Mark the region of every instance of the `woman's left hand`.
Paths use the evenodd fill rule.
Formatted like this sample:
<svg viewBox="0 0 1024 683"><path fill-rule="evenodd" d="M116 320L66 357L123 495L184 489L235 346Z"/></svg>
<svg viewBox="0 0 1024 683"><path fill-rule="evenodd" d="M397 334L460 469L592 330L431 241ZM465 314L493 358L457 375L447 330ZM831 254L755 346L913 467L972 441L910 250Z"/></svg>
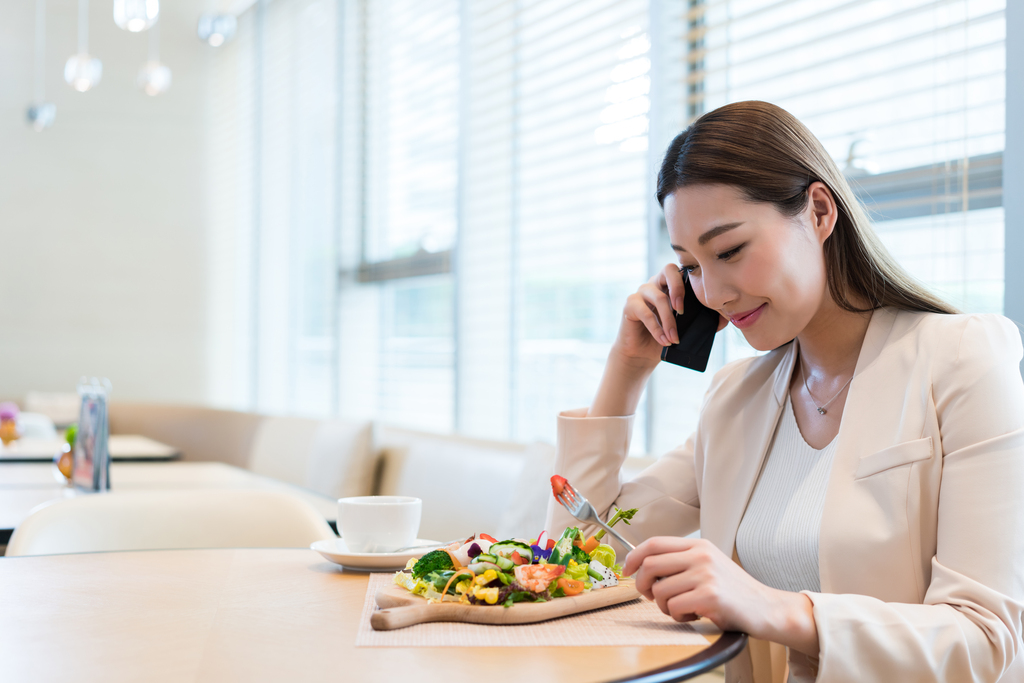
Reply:
<svg viewBox="0 0 1024 683"><path fill-rule="evenodd" d="M624 575L635 575L637 591L657 603L661 611L678 621L689 621L705 616L721 629L742 631L752 636L781 643L810 655L817 655L817 631L814 623L812 602L804 595L777 590L758 582L710 542L702 539L671 537L652 537L628 554L623 570Z"/></svg>

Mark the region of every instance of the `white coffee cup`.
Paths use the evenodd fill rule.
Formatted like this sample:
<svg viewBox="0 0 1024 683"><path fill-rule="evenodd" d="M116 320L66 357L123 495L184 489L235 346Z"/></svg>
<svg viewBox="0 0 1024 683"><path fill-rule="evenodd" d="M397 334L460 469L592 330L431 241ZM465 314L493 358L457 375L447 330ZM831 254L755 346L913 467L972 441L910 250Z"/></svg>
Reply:
<svg viewBox="0 0 1024 683"><path fill-rule="evenodd" d="M420 498L399 496L364 496L339 499L337 526L348 550L357 553L386 553L414 544L421 520L422 502Z"/></svg>

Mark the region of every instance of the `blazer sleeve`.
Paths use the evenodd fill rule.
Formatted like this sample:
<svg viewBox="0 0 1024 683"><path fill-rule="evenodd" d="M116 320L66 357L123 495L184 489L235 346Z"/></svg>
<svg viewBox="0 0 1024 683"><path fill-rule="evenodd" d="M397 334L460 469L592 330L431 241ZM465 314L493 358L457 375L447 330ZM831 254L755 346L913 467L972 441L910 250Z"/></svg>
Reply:
<svg viewBox="0 0 1024 683"><path fill-rule="evenodd" d="M812 601L820 645L817 682L830 683L876 680L966 682L997 681L1009 669L1021 671L1022 629L1024 614L1024 390L1019 367L1022 351L1020 336L1014 324L1000 316L965 316L958 343L934 365L932 388L942 445L942 469L938 508L937 549L931 563L931 578L922 604L895 604L862 595L806 593Z"/></svg>
<svg viewBox="0 0 1024 683"><path fill-rule="evenodd" d="M696 437L692 436L682 445L665 454L632 481L620 482L620 469L628 454L634 417L587 417L587 408L562 412L558 419L558 443L555 472L563 476L590 501L603 519L607 519L613 505L624 509L637 508L638 512L629 526L616 524L616 530L635 543L654 535L688 535L699 528L699 497L694 462ZM551 497L549 503L546 527L551 534L557 534L567 526L581 526L587 535L596 532L596 525L584 527ZM626 550L609 535L602 540L614 546L621 559Z"/></svg>

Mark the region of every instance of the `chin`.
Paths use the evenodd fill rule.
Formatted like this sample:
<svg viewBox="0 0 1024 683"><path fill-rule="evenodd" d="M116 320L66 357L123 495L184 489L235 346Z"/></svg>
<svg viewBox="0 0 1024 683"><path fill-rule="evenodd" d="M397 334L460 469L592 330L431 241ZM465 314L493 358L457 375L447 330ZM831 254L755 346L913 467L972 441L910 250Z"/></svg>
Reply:
<svg viewBox="0 0 1024 683"><path fill-rule="evenodd" d="M787 334L783 332L768 330L748 329L741 331L747 343L757 351L765 352L773 350L790 342L796 337L796 334Z"/></svg>

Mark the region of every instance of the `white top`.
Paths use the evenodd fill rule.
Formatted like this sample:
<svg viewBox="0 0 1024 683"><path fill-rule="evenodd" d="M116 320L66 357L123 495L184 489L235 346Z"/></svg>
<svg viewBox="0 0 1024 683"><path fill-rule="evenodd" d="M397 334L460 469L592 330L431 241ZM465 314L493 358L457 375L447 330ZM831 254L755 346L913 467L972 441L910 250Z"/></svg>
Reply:
<svg viewBox="0 0 1024 683"><path fill-rule="evenodd" d="M738 529L736 543L737 554L744 569L757 580L776 589L797 592L804 590L820 592L818 553L820 528L828 479L837 443L836 438L820 451L808 445L799 430L788 393L786 403L765 464Z"/></svg>

